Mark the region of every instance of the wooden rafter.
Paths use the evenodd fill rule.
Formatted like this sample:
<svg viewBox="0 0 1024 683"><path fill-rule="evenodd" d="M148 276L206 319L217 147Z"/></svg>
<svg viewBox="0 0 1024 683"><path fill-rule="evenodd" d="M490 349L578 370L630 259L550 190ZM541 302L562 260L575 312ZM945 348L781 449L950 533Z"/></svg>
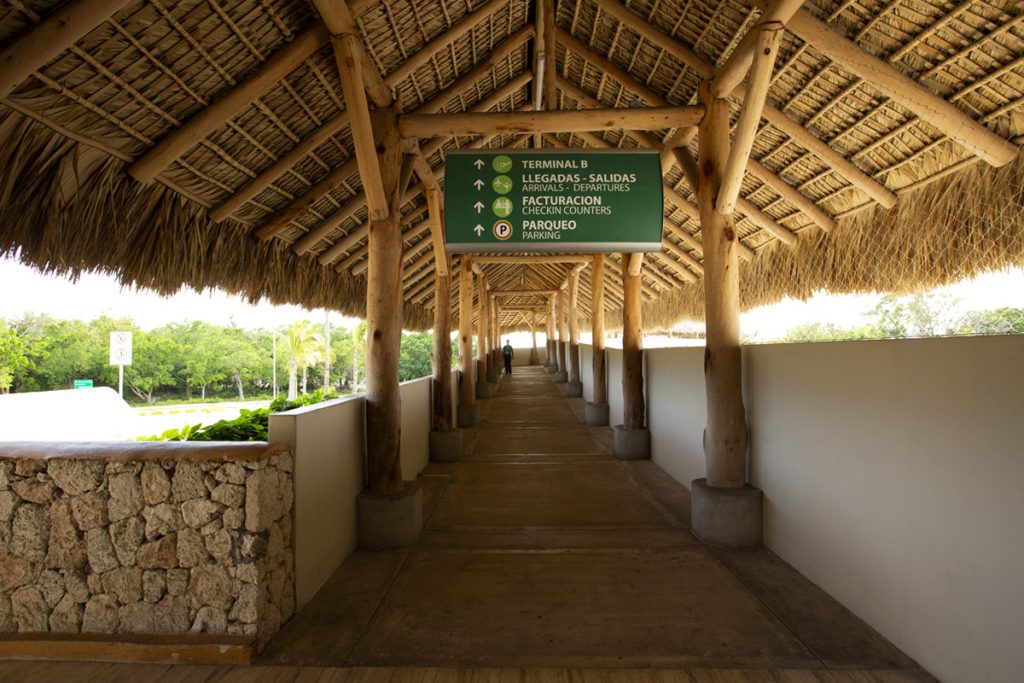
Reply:
<svg viewBox="0 0 1024 683"><path fill-rule="evenodd" d="M5 99L27 78L35 71L43 67L95 28L107 20L123 7L129 4L128 0L77 0L63 5L0 52L0 99Z"/></svg>
<svg viewBox="0 0 1024 683"><path fill-rule="evenodd" d="M844 157L786 114L772 106L766 104L763 114L764 118L781 132L819 158L834 171L885 208L891 208L896 203L896 195ZM702 78L713 78L716 74L713 66L675 38L663 33L622 5L616 0L594 0L600 9L631 29L656 46L675 57L698 74ZM728 96L741 101L745 96L745 87L741 84Z"/></svg>
<svg viewBox="0 0 1024 683"><path fill-rule="evenodd" d="M183 125L170 133L128 167L127 172L139 182L150 182L159 173L212 132L235 116L251 104L282 78L291 72L325 45L329 36L322 26L314 24L300 33L289 43L277 51L255 72L218 100L197 112Z"/></svg>
<svg viewBox="0 0 1024 683"><path fill-rule="evenodd" d="M1014 160L1019 152L1017 146L992 131L912 78L900 72L892 65L866 52L855 43L802 9L787 22L787 28L797 35L834 63L868 83L884 95L947 135L953 140L992 166L1002 166ZM763 0L749 0L754 6L764 7Z"/></svg>
<svg viewBox="0 0 1024 683"><path fill-rule="evenodd" d="M781 30L782 26L798 11L805 0L773 0L764 7L758 22L744 37L711 82L711 93L716 97L727 97L743 81L756 54L764 53L763 36L765 30Z"/></svg>
<svg viewBox="0 0 1024 683"><path fill-rule="evenodd" d="M732 213L736 205L761 116L770 86L770 79L782 34L782 23L771 23L762 26L754 41L756 49L751 52L752 63L747 91L740 117L736 124L734 136L723 175L723 182L716 201L716 210L724 214ZM731 92L732 87L727 87L726 92ZM714 93L714 81L711 86Z"/></svg>
<svg viewBox="0 0 1024 683"><path fill-rule="evenodd" d="M573 39L567 39L566 44L583 58L614 78L622 85L640 94L646 101L659 106L668 103L663 98L637 82L627 73L591 51L585 46ZM663 146L655 137L641 131L629 131L642 144L650 148L662 148L667 155L672 153L689 155L688 151L672 148L688 145L697 130L696 126L679 128ZM835 223L812 201L804 197L796 206L804 210L810 219L828 232ZM557 84L581 104L593 107L602 106L599 100L569 81L559 77ZM796 199L796 195L804 196L765 168L765 172L771 175L772 186L785 186L790 188L789 195ZM670 160L677 163L685 173L689 170L685 161L674 158ZM581 133L581 137L590 140L596 137ZM668 157L662 155L663 166Z"/></svg>

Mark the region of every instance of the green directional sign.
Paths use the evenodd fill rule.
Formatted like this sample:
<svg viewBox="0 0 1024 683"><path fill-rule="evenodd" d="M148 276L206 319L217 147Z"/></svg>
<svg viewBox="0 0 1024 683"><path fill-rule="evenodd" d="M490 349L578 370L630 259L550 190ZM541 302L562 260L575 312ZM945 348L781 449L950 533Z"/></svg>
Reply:
<svg viewBox="0 0 1024 683"><path fill-rule="evenodd" d="M93 388L93 379L73 379L73 388L77 390L78 389Z"/></svg>
<svg viewBox="0 0 1024 683"><path fill-rule="evenodd" d="M663 211L661 167L657 150L609 150L587 151L549 150L454 151L446 155L445 188L445 215L446 245L449 252L641 252L661 250Z"/></svg>

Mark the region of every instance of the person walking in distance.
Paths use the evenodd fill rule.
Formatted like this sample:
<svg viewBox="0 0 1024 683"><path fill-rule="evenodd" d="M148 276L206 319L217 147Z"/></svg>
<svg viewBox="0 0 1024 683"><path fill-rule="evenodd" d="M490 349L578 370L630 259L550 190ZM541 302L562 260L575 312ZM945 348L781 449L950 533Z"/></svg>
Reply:
<svg viewBox="0 0 1024 683"><path fill-rule="evenodd" d="M502 350L504 363L504 372L510 375L512 372L512 360L514 356L514 350L507 339L506 342Z"/></svg>

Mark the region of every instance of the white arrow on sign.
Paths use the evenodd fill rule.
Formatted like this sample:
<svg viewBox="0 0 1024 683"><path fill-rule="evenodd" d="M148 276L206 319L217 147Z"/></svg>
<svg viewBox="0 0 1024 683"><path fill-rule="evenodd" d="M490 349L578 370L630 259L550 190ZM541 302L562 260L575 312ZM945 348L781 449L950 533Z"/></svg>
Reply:
<svg viewBox="0 0 1024 683"><path fill-rule="evenodd" d="M483 233L484 229L482 225L478 224L474 229L474 230L479 238Z"/></svg>
<svg viewBox="0 0 1024 683"><path fill-rule="evenodd" d="M484 164L483 160L479 159L477 159L474 163L474 164L479 171L482 168Z"/></svg>
<svg viewBox="0 0 1024 683"><path fill-rule="evenodd" d="M473 183L478 191L481 189L484 184L483 180L478 179Z"/></svg>
<svg viewBox="0 0 1024 683"><path fill-rule="evenodd" d="M485 205L482 202L478 201L473 206L477 211L478 215L481 212Z"/></svg>

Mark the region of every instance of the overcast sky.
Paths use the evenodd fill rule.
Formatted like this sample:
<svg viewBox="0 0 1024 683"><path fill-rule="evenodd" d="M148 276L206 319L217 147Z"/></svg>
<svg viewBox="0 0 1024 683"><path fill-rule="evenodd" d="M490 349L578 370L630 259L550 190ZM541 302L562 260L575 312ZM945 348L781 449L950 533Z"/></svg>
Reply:
<svg viewBox="0 0 1024 683"><path fill-rule="evenodd" d="M123 288L109 276L85 275L76 283L60 277L43 275L33 269L10 260L0 260L0 318L16 318L27 312L47 313L55 317L89 320L104 314L114 317L130 316L142 329L147 330L167 323L200 320L222 325L234 324L244 328L283 326L294 320L305 318L319 323L325 318L323 309L312 311L296 306L250 305L238 298L218 291L201 293L186 288L173 297L163 297L149 292ZM787 299L777 304L753 310L743 315L742 326L745 335L768 339L779 336L795 325L811 321L830 322L839 326L852 326L863 322L863 314L875 305L880 295L840 295L820 294L805 302ZM984 275L975 280L944 288L966 310L980 310L1005 306L1024 307L1024 269L1013 269ZM352 321L334 313L331 318L333 324L350 325Z"/></svg>

